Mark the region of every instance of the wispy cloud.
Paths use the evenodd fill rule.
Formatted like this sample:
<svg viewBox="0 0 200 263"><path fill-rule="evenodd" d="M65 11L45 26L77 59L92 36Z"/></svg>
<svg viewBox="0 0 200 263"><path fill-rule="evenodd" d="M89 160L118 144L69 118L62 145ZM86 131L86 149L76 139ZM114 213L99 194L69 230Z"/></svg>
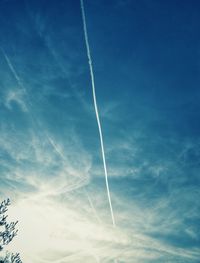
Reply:
<svg viewBox="0 0 200 263"><path fill-rule="evenodd" d="M37 259L41 262L46 262L50 260L55 260L62 263L65 259L71 262L78 262L83 258L88 260L88 262L93 262L95 257L98 261L109 262L114 258L127 262L136 262L138 261L151 262L151 260L160 260L168 258L172 263L181 258L185 262L197 262L199 255L199 250L195 246L189 249L183 248L179 244L172 246L168 240L159 236L156 237L156 233L162 233L163 237L170 231L174 234L178 231L177 226L180 227L180 222L177 216L173 217L168 209L169 201L166 200L158 202L155 207L143 209L133 202L122 202L123 197L115 195L114 202L118 223L118 228L114 229L110 227L108 223L109 219L105 206L100 209L96 206L97 211L104 217L104 223L99 224L96 220L88 203L85 194L81 191L75 191L57 199L52 199L52 196L46 196L34 195L17 201L9 213L12 218L18 216L20 223L20 233L13 246L13 248L23 251L24 249L23 258L32 262ZM98 191L96 197L100 203L102 191ZM45 251L51 251L51 253L45 253Z"/></svg>
<svg viewBox="0 0 200 263"><path fill-rule="evenodd" d="M23 98L24 96L23 92L19 90L10 90L7 95L5 99L5 106L9 108L11 111L12 107L12 103L17 103L20 107L22 110L22 111L26 112L27 110L27 108Z"/></svg>

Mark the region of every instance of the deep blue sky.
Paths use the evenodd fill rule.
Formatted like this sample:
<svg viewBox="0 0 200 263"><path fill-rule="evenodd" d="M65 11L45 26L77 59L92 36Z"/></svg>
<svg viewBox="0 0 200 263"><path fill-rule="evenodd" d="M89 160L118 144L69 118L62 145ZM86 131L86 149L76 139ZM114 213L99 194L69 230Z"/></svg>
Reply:
<svg viewBox="0 0 200 263"><path fill-rule="evenodd" d="M112 262L115 257L120 262L189 262L198 263L200 256L200 233L199 229L200 211L199 203L200 193L200 121L200 38L199 34L200 20L200 5L199 1L123 0L84 0L89 39L94 70L97 98L104 136L111 195L117 228L113 230L106 193L98 132L93 105L91 86L79 0L42 1L0 0L0 182L1 186L0 195L2 199L8 196L13 200L14 216L18 218L20 210L21 234L12 249L18 249L24 259L30 263L50 262L56 260L61 262ZM45 232L46 238L32 250L32 243L36 232L41 233L49 212L53 218ZM38 212L41 216L38 222L34 223L34 217ZM31 215L29 203L34 209ZM53 227L56 233L50 232Z"/></svg>

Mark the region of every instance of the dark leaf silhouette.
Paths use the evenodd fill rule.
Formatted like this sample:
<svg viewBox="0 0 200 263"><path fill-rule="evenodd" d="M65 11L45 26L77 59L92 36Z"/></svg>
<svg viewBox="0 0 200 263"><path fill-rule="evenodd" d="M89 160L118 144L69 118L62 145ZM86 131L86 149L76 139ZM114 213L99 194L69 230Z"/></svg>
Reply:
<svg viewBox="0 0 200 263"><path fill-rule="evenodd" d="M15 229L16 226L18 222L19 221L7 223L7 215L4 214L8 211L8 207L10 204L10 199L8 199L3 201L2 201L0 205L0 248L0 253L4 248L4 246L8 245L13 239L17 234L18 230ZM22 263L21 259L20 258L19 253L15 254L7 252L5 257L0 257L0 263Z"/></svg>

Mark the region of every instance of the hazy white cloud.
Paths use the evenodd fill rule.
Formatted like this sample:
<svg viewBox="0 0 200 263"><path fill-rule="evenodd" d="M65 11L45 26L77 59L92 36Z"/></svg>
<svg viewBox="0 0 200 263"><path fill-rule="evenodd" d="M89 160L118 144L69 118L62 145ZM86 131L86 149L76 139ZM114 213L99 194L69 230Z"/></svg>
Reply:
<svg viewBox="0 0 200 263"><path fill-rule="evenodd" d="M5 127L1 129L1 136L0 140L1 152L6 153L8 157L1 161L1 164L4 169L2 176L2 181L9 181L9 186L16 187L16 184L19 184L18 189L19 192L32 188L33 190L44 194L49 193L53 193L53 194L71 191L80 187L88 183L90 175L91 159L90 155L85 151L79 142L75 138L75 133L71 138L71 142L65 143L65 148L51 137L45 133L40 137L36 136L33 131L21 134L15 130L9 130Z"/></svg>
<svg viewBox="0 0 200 263"><path fill-rule="evenodd" d="M27 112L28 109L27 108L24 98L24 92L21 90L20 89L16 90L12 89L14 90L8 90L8 93L6 95L5 102L5 106L9 109L11 110L12 108L12 103L16 103L20 107L23 112Z"/></svg>
<svg viewBox="0 0 200 263"><path fill-rule="evenodd" d="M59 197L56 199L51 196L29 195L16 201L10 209L9 214L11 219L19 218L19 234L15 241L11 244L11 249L21 251L23 260L32 263L36 259L40 262L48 262L53 260L57 262L78 262L82 259L89 260L86 262L109 262L116 258L121 261L130 262L148 262L148 260L156 260L164 256L173 262L176 257L182 258L186 262L197 260L200 254L198 250L194 248L190 249L183 249L178 246L172 246L165 241L154 238L148 233L156 232L166 234L166 230L176 232L176 226L180 225L180 219L171 217L169 211L163 209L163 214L160 214L161 208L168 207L169 201L165 200L160 202L153 208L142 208L129 201L130 202L123 203L121 196L114 196L114 201L115 213L117 220L117 227L113 228L108 222L110 221L108 211L105 205L101 208L95 205L98 213L104 216L105 220L101 223L97 222L85 195L84 192L77 191L77 192L66 194L64 198ZM98 192L96 198L101 199L102 192Z"/></svg>

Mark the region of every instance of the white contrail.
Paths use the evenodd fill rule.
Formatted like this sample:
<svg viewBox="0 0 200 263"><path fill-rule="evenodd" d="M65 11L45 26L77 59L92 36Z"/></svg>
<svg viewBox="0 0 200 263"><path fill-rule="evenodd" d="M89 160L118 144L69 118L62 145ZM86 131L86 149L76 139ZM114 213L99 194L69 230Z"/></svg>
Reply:
<svg viewBox="0 0 200 263"><path fill-rule="evenodd" d="M14 76L20 88L25 92L25 90L21 81L21 80L18 75L9 58L2 47L0 47L1 51L2 52L7 63L9 67L9 68Z"/></svg>
<svg viewBox="0 0 200 263"><path fill-rule="evenodd" d="M105 175L105 179L106 183L107 193L110 209L112 219L112 223L114 227L116 226L115 221L110 194L108 179L107 167L106 162L105 155L103 138L101 124L99 116L96 98L95 85L93 69L91 55L89 43L88 38L87 28L86 21L84 6L83 0L80 0L82 17L84 34L88 60L90 72L91 81L92 85L92 89L94 105L98 127L100 140L103 163Z"/></svg>
<svg viewBox="0 0 200 263"><path fill-rule="evenodd" d="M89 202L91 208L96 218L99 225L102 225L102 222L93 204L92 200L89 195L87 191L86 190L85 188L84 191L86 195Z"/></svg>

